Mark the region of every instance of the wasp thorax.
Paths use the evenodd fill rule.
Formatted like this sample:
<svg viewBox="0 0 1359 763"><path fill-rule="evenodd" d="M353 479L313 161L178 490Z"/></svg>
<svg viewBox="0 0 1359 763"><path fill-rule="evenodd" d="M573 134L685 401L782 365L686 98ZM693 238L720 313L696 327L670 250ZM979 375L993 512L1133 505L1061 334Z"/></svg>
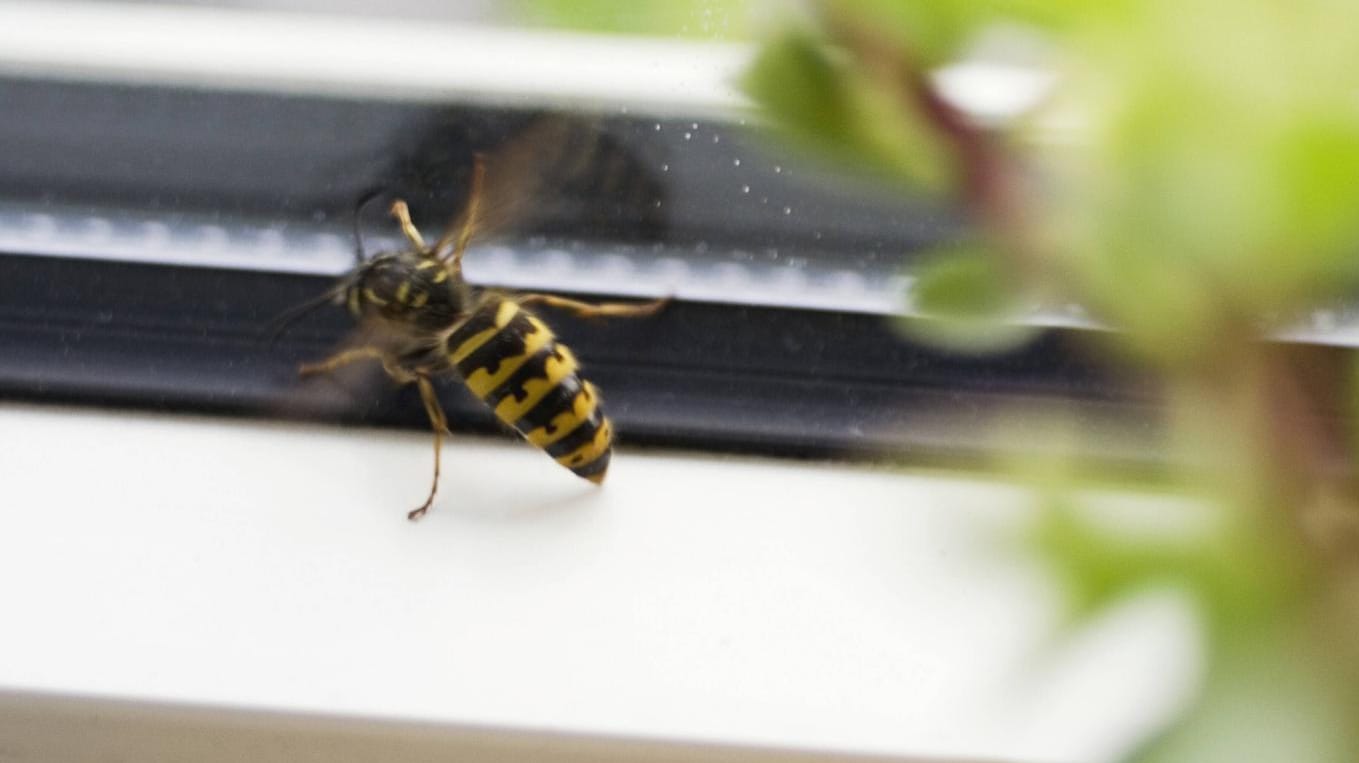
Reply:
<svg viewBox="0 0 1359 763"><path fill-rule="evenodd" d="M376 316L391 322L422 330L437 330L450 327L465 315L468 300L467 287L460 277L444 261L414 252L381 254L363 264L355 274L344 296L350 312L360 319Z"/></svg>

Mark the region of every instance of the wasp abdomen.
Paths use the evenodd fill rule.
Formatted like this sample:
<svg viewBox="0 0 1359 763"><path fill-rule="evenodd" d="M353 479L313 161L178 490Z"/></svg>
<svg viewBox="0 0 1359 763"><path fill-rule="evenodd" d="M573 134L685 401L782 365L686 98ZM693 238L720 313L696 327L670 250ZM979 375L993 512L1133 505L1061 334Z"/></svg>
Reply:
<svg viewBox="0 0 1359 763"><path fill-rule="evenodd" d="M492 408L498 417L575 474L597 483L603 481L611 457L612 425L603 413L597 388L580 376L578 363L569 348L557 341L550 328L510 299L490 299L452 333L447 340L448 360L458 369L470 391Z"/></svg>

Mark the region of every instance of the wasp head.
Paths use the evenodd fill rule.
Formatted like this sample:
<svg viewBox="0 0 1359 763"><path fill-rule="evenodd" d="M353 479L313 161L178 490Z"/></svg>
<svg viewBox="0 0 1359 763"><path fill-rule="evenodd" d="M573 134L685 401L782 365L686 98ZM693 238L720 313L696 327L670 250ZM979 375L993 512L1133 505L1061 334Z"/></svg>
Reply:
<svg viewBox="0 0 1359 763"><path fill-rule="evenodd" d="M459 273L449 264L435 257L413 251L378 254L362 264L346 278L339 295L351 314L361 322L376 318L390 324L419 331L437 331L450 328L465 316L470 301L469 288Z"/></svg>

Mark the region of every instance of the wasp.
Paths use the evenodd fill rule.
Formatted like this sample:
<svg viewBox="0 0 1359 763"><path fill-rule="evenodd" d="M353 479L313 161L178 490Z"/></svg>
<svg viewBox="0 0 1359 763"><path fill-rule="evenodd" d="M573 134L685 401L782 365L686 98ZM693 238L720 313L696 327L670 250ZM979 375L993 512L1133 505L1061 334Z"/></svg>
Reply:
<svg viewBox="0 0 1359 763"><path fill-rule="evenodd" d="M615 429L604 411L599 389L582 375L581 363L530 308L540 304L586 318L647 316L657 313L670 298L639 304L594 304L542 293L515 293L472 285L463 278L462 258L478 226L486 171L480 155L474 161L471 188L460 225L455 220L435 243L428 244L412 221L407 204L398 198L389 209L410 248L363 257L360 240L358 265L318 299L297 312L328 303L344 306L358 323L363 341L320 361L299 366L300 377L318 376L360 361L378 361L393 382L416 385L434 433L434 472L427 499L407 515L413 521L423 516L432 505L439 486L441 443L450 430L432 380L453 374L502 421L576 475L597 484L604 482L612 454ZM286 325L296 314L282 318Z"/></svg>

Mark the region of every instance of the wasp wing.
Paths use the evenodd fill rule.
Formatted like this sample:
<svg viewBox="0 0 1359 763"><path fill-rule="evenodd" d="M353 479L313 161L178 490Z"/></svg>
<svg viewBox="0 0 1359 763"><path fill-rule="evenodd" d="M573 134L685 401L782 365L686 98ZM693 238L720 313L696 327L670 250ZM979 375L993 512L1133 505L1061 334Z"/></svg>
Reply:
<svg viewBox="0 0 1359 763"><path fill-rule="evenodd" d="M661 165L619 134L620 128L599 117L550 115L525 117L511 124L494 124L484 131L456 119L441 120L428 127L410 150L401 151L375 186L387 187L390 197L408 198L415 218L427 220L433 207L458 210L441 233L437 247L450 245L467 223L469 190L478 156L485 172L472 235L478 239L511 231L612 238L655 239L664 236L663 185L655 168ZM284 415L312 418L368 418L390 403L396 386L375 361L354 363L289 387L277 406ZM381 326L359 326L331 347L331 354L364 346L389 347L406 339L385 335ZM297 348L290 343L279 348L295 359ZM360 197L371 201L371 190Z"/></svg>

